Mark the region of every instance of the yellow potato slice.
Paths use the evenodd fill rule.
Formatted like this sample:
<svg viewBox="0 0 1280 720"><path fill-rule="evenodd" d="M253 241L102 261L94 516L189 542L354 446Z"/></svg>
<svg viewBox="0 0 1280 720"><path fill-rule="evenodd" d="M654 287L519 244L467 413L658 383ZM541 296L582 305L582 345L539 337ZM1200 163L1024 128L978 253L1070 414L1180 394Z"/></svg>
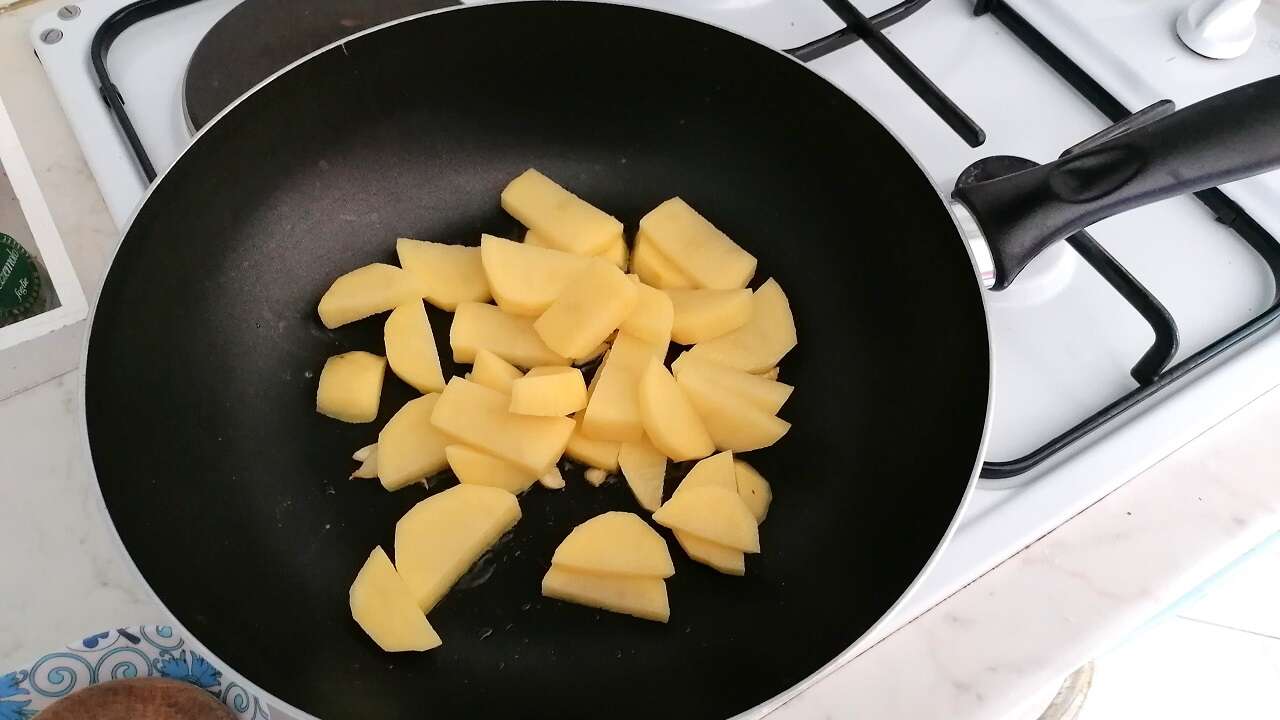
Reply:
<svg viewBox="0 0 1280 720"><path fill-rule="evenodd" d="M584 479L594 487L598 487L604 483L608 477L608 473L603 469L591 467L584 472Z"/></svg>
<svg viewBox="0 0 1280 720"><path fill-rule="evenodd" d="M480 349L476 354L472 370L467 379L505 394L510 395L512 383L517 379L523 377L524 373L520 370L488 350Z"/></svg>
<svg viewBox="0 0 1280 720"><path fill-rule="evenodd" d="M512 314L535 317L542 314L562 293L571 279L585 268L590 259L581 256L532 244L528 240L523 244L486 234L482 236L480 251L484 269L495 300L504 311Z"/></svg>
<svg viewBox="0 0 1280 720"><path fill-rule="evenodd" d="M445 451L448 464L461 483L488 486L502 489L513 494L519 494L529 489L536 480L536 476L526 470L469 446L456 444L446 446Z"/></svg>
<svg viewBox="0 0 1280 720"><path fill-rule="evenodd" d="M537 476L543 475L557 462L564 451L575 425L569 418L517 415L509 412L509 398L500 392L454 376L449 382L437 403L431 418L432 425L446 436L507 461Z"/></svg>
<svg viewBox="0 0 1280 720"><path fill-rule="evenodd" d="M660 350L664 358L672 338L673 308L671 298L664 292L639 282L637 277L636 282L638 292L635 307L621 324L619 330L651 344Z"/></svg>
<svg viewBox="0 0 1280 720"><path fill-rule="evenodd" d="M477 247L446 244L400 238L397 242L396 249L400 265L418 281L421 297L442 310L453 311L460 302L486 302L492 297L481 259L480 251Z"/></svg>
<svg viewBox="0 0 1280 720"><path fill-rule="evenodd" d="M632 311L637 303L638 288L621 270L606 261L593 258L584 269L572 278L561 294L534 323L534 328L548 348L564 357L578 358L587 356L613 333Z"/></svg>
<svg viewBox="0 0 1280 720"><path fill-rule="evenodd" d="M552 560L553 565L581 572L624 575L633 575L666 578L674 575L675 571L666 543L660 535L638 516L632 513L614 511L597 515L574 528L555 550Z"/></svg>
<svg viewBox="0 0 1280 720"><path fill-rule="evenodd" d="M537 479L540 485L549 489L559 490L565 488L565 482L559 468L553 467Z"/></svg>
<svg viewBox="0 0 1280 720"><path fill-rule="evenodd" d="M378 476L383 487L389 491L397 490L443 470L448 465L445 453L447 439L432 426L431 418L441 396L437 393L432 393L406 403L384 426L378 437Z"/></svg>
<svg viewBox="0 0 1280 720"><path fill-rule="evenodd" d="M531 318L512 315L493 305L467 302L458 305L450 331L450 342L455 362L470 363L474 361L479 350L487 349L508 362L523 367L532 367L548 365L570 365L569 359L554 352L546 346L535 330Z"/></svg>
<svg viewBox="0 0 1280 720"><path fill-rule="evenodd" d="M695 375L720 388L725 392L739 397L767 413L776 414L792 394L794 387L768 378L750 373L697 356L687 351L680 355L672 365L672 371L678 380L683 375L687 373Z"/></svg>
<svg viewBox="0 0 1280 720"><path fill-rule="evenodd" d="M385 371L386 361L384 357L361 351L353 351L329 357L321 372L317 386L316 409L320 414L349 423L369 423L376 418Z"/></svg>
<svg viewBox="0 0 1280 720"><path fill-rule="evenodd" d="M679 493L697 487L703 487L707 486L716 487L732 492L738 492L738 487L733 456L731 452L722 452L697 462L677 487L674 493Z"/></svg>
<svg viewBox="0 0 1280 720"><path fill-rule="evenodd" d="M421 301L416 300L392 310L384 326L384 342L388 362L394 373L408 384L424 394L442 390L445 384L437 349L425 309Z"/></svg>
<svg viewBox="0 0 1280 720"><path fill-rule="evenodd" d="M618 463L628 485L640 506L651 513L658 510L662 503L667 461L667 457L647 442L643 440L638 442L622 444L618 454Z"/></svg>
<svg viewBox="0 0 1280 720"><path fill-rule="evenodd" d="M746 287L754 275L756 267L756 259L698 213L680 198L676 197L664 202L641 219L639 226L659 252L699 287L725 289Z"/></svg>
<svg viewBox="0 0 1280 720"><path fill-rule="evenodd" d="M629 262L629 250L623 235L619 234L609 241L605 249L596 256L612 263L624 272L627 270Z"/></svg>
<svg viewBox="0 0 1280 720"><path fill-rule="evenodd" d="M759 524L766 518L772 499L772 494L770 485L765 478L746 462L741 459L734 462L737 491Z"/></svg>
<svg viewBox="0 0 1280 720"><path fill-rule="evenodd" d="M417 280L403 269L383 263L374 263L349 272L336 279L322 297L317 308L322 323L330 329L379 313L387 311L421 297Z"/></svg>
<svg viewBox="0 0 1280 720"><path fill-rule="evenodd" d="M584 413L582 431L588 438L621 442L635 442L643 438L644 432L639 410L637 389L641 375L653 357L661 358L660 348L620 332L597 373L596 388L592 393Z"/></svg>
<svg viewBox="0 0 1280 720"><path fill-rule="evenodd" d="M750 511L736 492L710 486L698 486L675 494L652 516L655 522L671 529L684 531L710 541L749 553L758 553L760 549L757 524Z"/></svg>
<svg viewBox="0 0 1280 720"><path fill-rule="evenodd" d="M684 551L692 560L709 566L725 574L740 576L745 575L745 554L741 551L709 541L683 531L676 530L672 533Z"/></svg>
<svg viewBox="0 0 1280 720"><path fill-rule="evenodd" d="M696 287L695 283L659 251L655 247L642 230L637 235L630 263L631 270L645 283L655 288L664 289L692 288Z"/></svg>
<svg viewBox="0 0 1280 720"><path fill-rule="evenodd" d="M377 445L375 443L360 449L352 458L355 460L362 463L350 476L351 479L370 479L378 477L377 460Z"/></svg>
<svg viewBox="0 0 1280 720"><path fill-rule="evenodd" d="M440 646L442 641L419 608L409 587L399 575L381 547L375 548L357 575L349 590L349 607L354 620L382 650L389 652L424 651Z"/></svg>
<svg viewBox="0 0 1280 720"><path fill-rule="evenodd" d="M572 367L546 367L533 369L523 377L513 381L511 388L511 400L509 408L512 413L526 415L562 417L584 408L587 402L586 385L580 370Z"/></svg>
<svg viewBox="0 0 1280 720"><path fill-rule="evenodd" d="M566 190L536 170L529 169L510 182L501 193L502 208L557 249L587 256L596 255L606 250L609 242L623 232L622 223Z"/></svg>
<svg viewBox="0 0 1280 720"><path fill-rule="evenodd" d="M790 423L762 410L741 397L725 392L722 387L695 373L684 372L677 381L702 420L716 447L722 450L744 452L770 446L776 442L790 430Z"/></svg>
<svg viewBox="0 0 1280 720"><path fill-rule="evenodd" d="M796 329L788 300L775 280L769 279L752 295L752 316L745 325L725 335L695 345L689 352L694 355L753 373L764 372L776 365L797 343Z"/></svg>
<svg viewBox="0 0 1280 720"><path fill-rule="evenodd" d="M673 304L674 315L671 336L675 342L685 345L690 345L715 338L742 327L751 317L752 306L750 289L670 289L666 291Z"/></svg>
<svg viewBox="0 0 1280 720"><path fill-rule="evenodd" d="M542 594L547 597L654 621L668 622L670 614L665 581L655 577L612 575L579 572L553 565L544 576L542 583Z"/></svg>
<svg viewBox="0 0 1280 720"><path fill-rule="evenodd" d="M461 484L420 501L397 522L395 534L395 567L408 585L421 612L429 612L473 563L520 519L521 512L515 496L501 489L479 485Z"/></svg>
<svg viewBox="0 0 1280 720"><path fill-rule="evenodd" d="M586 436L582 431L583 412L579 411L575 416L575 426L565 451L570 458L586 465L613 472L618 470L618 460L621 444L615 441L595 440Z"/></svg>
<svg viewBox="0 0 1280 720"><path fill-rule="evenodd" d="M778 380L780 374L778 365L756 374L760 377L771 380Z"/></svg>
<svg viewBox="0 0 1280 720"><path fill-rule="evenodd" d="M644 430L652 445L674 461L682 461L703 458L713 453L716 447L698 414L672 376L657 358L653 358L641 377L638 389L638 404Z"/></svg>

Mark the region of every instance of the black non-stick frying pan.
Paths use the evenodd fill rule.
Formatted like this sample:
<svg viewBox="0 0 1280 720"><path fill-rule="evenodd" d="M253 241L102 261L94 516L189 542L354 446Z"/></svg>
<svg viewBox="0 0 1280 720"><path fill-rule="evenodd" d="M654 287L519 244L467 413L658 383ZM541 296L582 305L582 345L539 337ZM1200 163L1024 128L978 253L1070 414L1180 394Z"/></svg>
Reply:
<svg viewBox="0 0 1280 720"><path fill-rule="evenodd" d="M749 710L804 680L865 634L908 589L945 538L976 472L987 418L990 360L981 286L948 205L900 143L852 100L796 61L724 30L653 11L601 4L532 2L470 7L400 21L326 49L258 88L210 125L155 186L135 216L111 265L94 317L86 367L86 421L95 470L111 517L130 555L161 601L200 643L256 684L302 710L327 718L713 718ZM389 376L377 423L347 426L314 413L315 375L331 353L381 349L381 317L328 331L316 320L315 304L334 276L371 261L391 261L397 235L475 245L482 231L510 237L520 231L496 200L506 181L534 166L634 227L643 213L674 194L684 198L760 259L758 281L775 276L790 296L801 343L782 363L782 378L799 388L782 414L795 425L786 439L749 458L774 484L776 499L745 578L724 577L673 552L678 571L669 584L672 621L662 625L541 598L538 585L556 545L575 524L608 509L637 509L623 483L593 489L571 473L567 490L527 492L516 530L430 614L444 647L424 654L384 654L350 621L347 586L374 544L390 548L398 516L449 479L388 494L375 482L347 480L351 456L413 392ZM1280 92L1272 80L1216 100L1219 117L1198 105L1054 164L968 188L961 197L990 240L1000 285L1049 240L1134 204L1236 178L1275 164ZM431 316L438 341L448 337L448 316Z"/></svg>

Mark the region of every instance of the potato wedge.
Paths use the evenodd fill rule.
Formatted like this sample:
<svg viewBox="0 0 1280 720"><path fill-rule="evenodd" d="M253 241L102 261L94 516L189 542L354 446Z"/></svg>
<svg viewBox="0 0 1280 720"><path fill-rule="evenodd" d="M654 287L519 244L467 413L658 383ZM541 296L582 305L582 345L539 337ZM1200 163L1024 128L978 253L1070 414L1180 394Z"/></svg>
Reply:
<svg viewBox="0 0 1280 720"><path fill-rule="evenodd" d="M772 500L772 494L771 487L767 480L749 464L742 460L735 460L734 463L737 491L759 524L767 517L768 510Z"/></svg>
<svg viewBox="0 0 1280 720"><path fill-rule="evenodd" d="M678 380L685 372L695 375L720 388L725 392L738 397L769 414L776 414L789 398L794 390L793 386L740 370L690 353L686 351L680 355L672 365L672 371Z"/></svg>
<svg viewBox="0 0 1280 720"><path fill-rule="evenodd" d="M660 349L624 333L620 332L597 373L598 380L592 379L596 386L585 409L582 424L582 431L588 438L621 442L636 442L643 438L644 432L638 404L638 386L640 377L652 358L659 357Z"/></svg>
<svg viewBox="0 0 1280 720"><path fill-rule="evenodd" d="M654 521L673 530L680 530L707 540L748 553L758 553L760 549L757 524L750 511L736 492L710 486L692 487L673 495L653 516Z"/></svg>
<svg viewBox="0 0 1280 720"><path fill-rule="evenodd" d="M790 429L790 423L760 409L741 397L727 393L719 386L699 375L685 372L677 381L702 420L716 447L722 450L744 452L770 446L783 437Z"/></svg>
<svg viewBox="0 0 1280 720"><path fill-rule="evenodd" d="M713 289L670 289L666 291L673 304L673 322L671 336L675 342L685 345L691 345L724 335L743 326L750 319L752 310L752 291L744 288L723 290Z"/></svg>
<svg viewBox="0 0 1280 720"><path fill-rule="evenodd" d="M389 365L395 374L421 393L438 392L444 388L445 383L434 337L426 312L421 301L416 300L393 309L384 326L384 341Z"/></svg>
<svg viewBox="0 0 1280 720"><path fill-rule="evenodd" d="M316 409L320 414L349 423L366 423L375 419L378 411L381 390L385 373L386 361L384 357L361 351L354 351L329 357L321 371L317 387Z"/></svg>
<svg viewBox="0 0 1280 720"><path fill-rule="evenodd" d="M394 491L444 470L447 465L445 450L448 440L431 425L431 418L440 398L440 393L432 393L408 402L388 421L378 436L377 466L379 479L385 490Z"/></svg>
<svg viewBox="0 0 1280 720"><path fill-rule="evenodd" d="M504 311L512 314L533 317L539 316L561 295L571 279L587 266L589 258L528 243L519 243L487 234L482 236L480 250L484 269L495 300Z"/></svg>
<svg viewBox="0 0 1280 720"><path fill-rule="evenodd" d="M725 335L695 345L689 352L694 355L749 372L764 372L776 365L797 343L797 335L789 302L778 283L771 278L752 294L752 316L745 325Z"/></svg>
<svg viewBox="0 0 1280 720"><path fill-rule="evenodd" d="M546 367L532 369L528 374L513 381L511 388L511 399L509 410L513 413L526 415L562 417L585 408L587 400L586 385L580 370L572 367Z"/></svg>
<svg viewBox="0 0 1280 720"><path fill-rule="evenodd" d="M628 486L642 508L650 512L655 512L661 506L665 480L667 457L644 440L638 442L621 444L618 456L618 462Z"/></svg>
<svg viewBox="0 0 1280 720"><path fill-rule="evenodd" d="M455 376L449 382L436 405L430 421L442 434L458 443L469 445L511 463L537 476L547 473L561 457L575 425L569 418L517 415L509 412L509 397L497 391Z"/></svg>
<svg viewBox="0 0 1280 720"><path fill-rule="evenodd" d="M672 338L672 327L674 312L671 299L665 292L641 283L636 276L632 276L637 286L637 300L633 310L620 325L619 330L651 344L660 350L664 358Z"/></svg>
<svg viewBox="0 0 1280 720"><path fill-rule="evenodd" d="M573 277L562 293L533 324L534 328L547 347L563 357L580 358L588 355L618 329L635 307L639 293L637 285L612 264L600 259L592 259L582 271Z"/></svg>
<svg viewBox="0 0 1280 720"><path fill-rule="evenodd" d="M379 313L387 311L421 297L419 285L415 278L401 268L381 263L373 263L349 272L337 278L320 299L317 310L322 323L330 329Z"/></svg>
<svg viewBox="0 0 1280 720"><path fill-rule="evenodd" d="M600 514L576 526L556 549L551 564L581 572L666 578L674 575L675 571L666 543L660 535L634 513L613 511Z"/></svg>
<svg viewBox="0 0 1280 720"><path fill-rule="evenodd" d="M480 251L478 247L437 243L406 238L399 238L396 245L397 254L401 267L416 279L421 297L434 306L443 310L452 311L462 302L486 302L492 297L481 260Z"/></svg>
<svg viewBox="0 0 1280 720"><path fill-rule="evenodd" d="M512 383L525 375L522 371L488 350L480 349L476 353L472 370L468 379L475 382L510 396Z"/></svg>
<svg viewBox="0 0 1280 720"><path fill-rule="evenodd" d="M512 364L527 368L532 367L571 364L569 359L554 352L545 344L534 329L532 318L508 314L497 306L467 302L458 305L450 331L450 342L455 362L472 363L480 349L486 349Z"/></svg>
<svg viewBox="0 0 1280 720"><path fill-rule="evenodd" d="M542 594L547 597L664 623L668 621L670 614L665 581L655 577L616 575L577 572L553 564L544 577L542 583Z"/></svg>
<svg viewBox="0 0 1280 720"><path fill-rule="evenodd" d="M517 495L529 489L538 480L536 476L524 469L469 446L456 444L446 446L445 451L447 462L460 483L495 487Z"/></svg>
<svg viewBox="0 0 1280 720"><path fill-rule="evenodd" d="M631 271L637 274L641 281L653 287L660 289L695 288L695 283L659 251L655 247L642 230L636 237L635 247L632 253L630 264Z"/></svg>
<svg viewBox="0 0 1280 720"><path fill-rule="evenodd" d="M642 374L637 391L638 403L642 423L649 441L659 450L674 461L683 461L707 457L715 451L715 446L699 415L672 376L657 358L652 358L649 365Z"/></svg>
<svg viewBox="0 0 1280 720"><path fill-rule="evenodd" d="M423 651L440 646L442 641L419 608L409 587L400 576L381 547L375 547L356 577L349 590L349 605L353 619L381 649L388 652Z"/></svg>
<svg viewBox="0 0 1280 720"><path fill-rule="evenodd" d="M640 219L639 227L652 242L658 251L699 287L725 289L746 287L755 274L756 258L744 250L680 198L676 197L666 201Z"/></svg>
<svg viewBox="0 0 1280 720"><path fill-rule="evenodd" d="M745 575L745 555L742 551L715 543L676 529L673 534L683 550L693 560L729 575L740 576Z"/></svg>
<svg viewBox="0 0 1280 720"><path fill-rule="evenodd" d="M592 257L605 251L610 241L623 233L622 223L563 188L537 170L529 169L510 182L501 193L502 208L559 250Z"/></svg>

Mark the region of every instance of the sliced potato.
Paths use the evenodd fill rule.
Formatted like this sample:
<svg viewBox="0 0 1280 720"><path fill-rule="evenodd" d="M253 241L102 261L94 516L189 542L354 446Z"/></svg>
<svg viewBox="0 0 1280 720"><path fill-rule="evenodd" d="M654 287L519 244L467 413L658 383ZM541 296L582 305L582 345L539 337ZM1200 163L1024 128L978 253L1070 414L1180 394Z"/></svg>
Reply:
<svg viewBox="0 0 1280 720"><path fill-rule="evenodd" d="M588 438L621 442L635 442L643 438L644 431L639 411L637 390L641 374L652 358L659 357L659 348L624 333L619 334L597 373L598 380L592 379L596 385L583 415L582 431Z"/></svg>
<svg viewBox="0 0 1280 720"><path fill-rule="evenodd" d="M329 357L321 372L317 386L316 409L320 414L349 423L369 423L376 418L385 371L386 361L384 357L361 351L353 351Z"/></svg>
<svg viewBox="0 0 1280 720"><path fill-rule="evenodd" d="M448 440L431 425L431 418L441 396L436 392L407 402L387 423L379 434L377 457L378 476L383 487L389 491L394 491L442 471L448 466L445 450Z"/></svg>
<svg viewBox="0 0 1280 720"><path fill-rule="evenodd" d="M674 461L682 461L703 458L713 453L716 447L698 414L672 376L657 358L652 358L649 365L643 373L637 390L640 415L645 432L652 445Z"/></svg>
<svg viewBox="0 0 1280 720"><path fill-rule="evenodd" d="M688 556L695 561L709 566L725 574L740 576L745 575L745 555L742 551L715 543L676 529L673 533L677 541Z"/></svg>
<svg viewBox="0 0 1280 720"><path fill-rule="evenodd" d="M736 492L710 486L692 487L675 494L653 515L654 522L675 530L680 530L713 542L749 553L758 553L760 549L757 524L750 511Z"/></svg>
<svg viewBox="0 0 1280 720"><path fill-rule="evenodd" d="M764 372L776 365L797 343L796 329L788 300L775 280L769 279L752 295L752 316L745 325L725 335L695 345L689 352L694 355L753 373Z"/></svg>
<svg viewBox="0 0 1280 720"><path fill-rule="evenodd" d="M593 258L582 271L573 277L562 293L534 323L534 328L548 348L564 357L578 358L587 356L613 333L634 309L638 294L637 286L615 266L603 260Z"/></svg>
<svg viewBox="0 0 1280 720"><path fill-rule="evenodd" d="M535 317L542 314L562 293L571 279L586 267L589 258L533 244L528 240L522 244L491 235L483 235L480 250L484 268L495 300L504 311L512 314Z"/></svg>
<svg viewBox="0 0 1280 720"><path fill-rule="evenodd" d="M672 338L673 308L671 298L664 292L644 284L636 280L638 294L635 307L621 324L619 330L653 345L665 356Z"/></svg>
<svg viewBox="0 0 1280 720"><path fill-rule="evenodd" d="M351 479L370 479L378 477L377 460L377 445L374 443L358 451L352 458L362 463L350 476Z"/></svg>
<svg viewBox="0 0 1280 720"><path fill-rule="evenodd" d="M709 360L686 351L680 355L672 365L672 371L678 380L683 374L688 373L701 377L713 385L720 387L724 392L737 396L767 413L776 414L792 394L795 387Z"/></svg>
<svg viewBox="0 0 1280 720"><path fill-rule="evenodd" d="M511 399L509 410L513 413L526 415L562 417L585 408L587 400L586 385L580 370L572 367L547 367L534 369L524 376L513 381L511 388Z"/></svg>
<svg viewBox="0 0 1280 720"><path fill-rule="evenodd" d="M577 572L553 564L544 577L542 583L542 594L547 597L664 623L668 621L670 614L665 581L655 577L616 575Z"/></svg>
<svg viewBox="0 0 1280 720"><path fill-rule="evenodd" d="M623 233L622 223L563 188L536 170L529 169L510 182L501 193L502 208L559 250L589 256L596 255L606 250L610 241Z"/></svg>
<svg viewBox="0 0 1280 720"><path fill-rule="evenodd" d="M421 297L418 284L414 277L401 268L381 263L374 263L349 272L337 278L321 298L317 310L322 323L330 329L379 313L387 311Z"/></svg>
<svg viewBox="0 0 1280 720"><path fill-rule="evenodd" d="M618 454L618 463L628 485L640 506L651 513L658 510L662 503L667 461L667 457L647 442L642 440L638 442L622 444Z"/></svg>
<svg viewBox="0 0 1280 720"><path fill-rule="evenodd" d="M409 587L400 576L381 547L375 547L356 577L349 590L349 604L353 619L381 649L388 652L425 651L439 646L443 643L418 606Z"/></svg>
<svg viewBox="0 0 1280 720"><path fill-rule="evenodd" d="M445 451L448 464L461 483L489 486L502 489L513 494L519 494L527 490L537 480L537 476L524 469L469 446L455 444L446 446Z"/></svg>
<svg viewBox="0 0 1280 720"><path fill-rule="evenodd" d="M569 359L557 354L547 347L534 329L532 318L508 314L497 306L467 302L458 305L450 331L450 342L455 362L472 363L480 349L487 349L508 362L523 367L570 365Z"/></svg>
<svg viewBox="0 0 1280 720"><path fill-rule="evenodd" d="M594 487L598 487L604 483L608 477L608 473L604 470L599 468L591 467L584 472L584 479Z"/></svg>
<svg viewBox="0 0 1280 720"><path fill-rule="evenodd" d="M434 306L447 311L453 311L460 302L487 302L491 296L488 283L481 260L480 251L477 247L446 244L400 238L396 244L397 255L401 266L417 280L422 298Z"/></svg>
<svg viewBox="0 0 1280 720"><path fill-rule="evenodd" d="M545 488L558 490L564 488L566 484L560 471L557 467L552 467L550 470L538 478L538 482Z"/></svg>
<svg viewBox="0 0 1280 720"><path fill-rule="evenodd" d="M734 460L737 491L759 524L766 518L772 499L771 487L767 480L749 464L742 460Z"/></svg>
<svg viewBox="0 0 1280 720"><path fill-rule="evenodd" d="M672 302L674 315L671 336L676 343L690 345L715 338L742 327L750 319L752 308L752 293L748 288L723 290L715 289L670 289L666 291Z"/></svg>
<svg viewBox="0 0 1280 720"><path fill-rule="evenodd" d="M596 440L588 437L581 431L584 412L580 411L574 415L575 427L566 448L566 454L571 458L586 465L612 472L618 469L618 458L621 445L617 441Z"/></svg>
<svg viewBox="0 0 1280 720"><path fill-rule="evenodd" d="M488 350L482 348L476 352L473 368L467 379L503 393L510 396L512 383L525 375L522 371Z"/></svg>
<svg viewBox="0 0 1280 720"><path fill-rule="evenodd" d="M395 536L395 567L408 585L419 608L428 613L469 567L492 545L520 519L521 512L515 496L501 489L479 485L460 484L420 501L397 522Z"/></svg>
<svg viewBox="0 0 1280 720"><path fill-rule="evenodd" d="M607 260L625 272L627 270L629 262L629 249L623 235L619 234L609 241L604 251L598 254L597 257Z"/></svg>
<svg viewBox="0 0 1280 720"><path fill-rule="evenodd" d="M678 381L703 422L717 449L744 452L770 446L775 443L790 430L790 423L762 410L740 397L726 393L721 387L696 374L684 373Z"/></svg>
<svg viewBox="0 0 1280 720"><path fill-rule="evenodd" d="M639 226L660 253L677 267L699 287L725 289L746 287L754 275L756 267L756 259L698 213L681 198L677 197L664 202L641 219Z"/></svg>
<svg viewBox="0 0 1280 720"><path fill-rule="evenodd" d="M547 473L563 454L574 426L573 421L567 418L518 415L509 412L509 398L500 392L454 376L449 382L437 403L431 418L432 424L446 436L507 461L537 476Z"/></svg>
<svg viewBox="0 0 1280 720"><path fill-rule="evenodd" d="M575 527L556 549L552 559L554 565L577 571L608 574L633 575L667 578L673 575L675 571L666 543L660 535L634 513L613 511L598 515Z"/></svg>
<svg viewBox="0 0 1280 720"><path fill-rule="evenodd" d="M432 330L424 307L421 301L416 300L396 308L389 315L384 327L384 342L388 362L394 373L408 384L422 393L438 392L443 389L445 382Z"/></svg>
<svg viewBox="0 0 1280 720"><path fill-rule="evenodd" d="M778 365L756 374L760 377L767 379L778 381L780 373Z"/></svg>
<svg viewBox="0 0 1280 720"><path fill-rule="evenodd" d="M636 237L635 247L632 253L630 264L631 270L645 283L653 287L661 289L695 288L695 283L659 251L655 247L642 230Z"/></svg>
<svg viewBox="0 0 1280 720"><path fill-rule="evenodd" d="M738 492L738 487L733 455L731 452L722 452L697 462L677 487L674 493L679 493L692 488L708 486L717 487L732 492Z"/></svg>

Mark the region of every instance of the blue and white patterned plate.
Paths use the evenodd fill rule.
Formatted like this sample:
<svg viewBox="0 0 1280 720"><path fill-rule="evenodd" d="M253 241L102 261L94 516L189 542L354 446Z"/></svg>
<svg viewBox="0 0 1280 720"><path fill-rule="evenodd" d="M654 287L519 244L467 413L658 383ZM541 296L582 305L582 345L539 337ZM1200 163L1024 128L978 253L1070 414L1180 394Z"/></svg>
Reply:
<svg viewBox="0 0 1280 720"><path fill-rule="evenodd" d="M234 679L223 683L223 672L202 656L186 646L184 638L171 627L163 625L143 625L115 629L95 634L65 648L45 655L26 667L0 676L0 720L27 720L59 699L85 687L115 679L147 677L162 677L184 681L210 692L242 720L270 720L267 705Z"/></svg>

